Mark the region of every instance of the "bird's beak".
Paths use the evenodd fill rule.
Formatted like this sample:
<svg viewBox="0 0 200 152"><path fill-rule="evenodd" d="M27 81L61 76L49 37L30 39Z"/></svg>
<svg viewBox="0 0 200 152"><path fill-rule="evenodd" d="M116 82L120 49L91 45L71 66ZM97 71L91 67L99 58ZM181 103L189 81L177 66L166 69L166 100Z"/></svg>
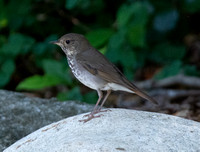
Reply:
<svg viewBox="0 0 200 152"><path fill-rule="evenodd" d="M49 43L58 45L59 46L60 46L60 42L57 40L53 41L50 41Z"/></svg>

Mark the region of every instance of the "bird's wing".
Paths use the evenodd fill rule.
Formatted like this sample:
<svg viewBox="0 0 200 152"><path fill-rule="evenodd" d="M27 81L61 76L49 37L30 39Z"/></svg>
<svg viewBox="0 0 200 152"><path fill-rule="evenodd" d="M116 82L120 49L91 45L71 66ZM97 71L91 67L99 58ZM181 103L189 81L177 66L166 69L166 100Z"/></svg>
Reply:
<svg viewBox="0 0 200 152"><path fill-rule="evenodd" d="M94 48L90 48L95 50L90 50L79 53L76 57L76 61L82 66L89 72L94 75L108 82L110 82L118 84L123 86L131 90L136 93L138 91L140 91L140 89L138 88L132 83L128 80L126 78L120 71L116 66L106 59L106 57L97 50L94 49Z"/></svg>
<svg viewBox="0 0 200 152"><path fill-rule="evenodd" d="M90 50L79 53L76 57L76 61L82 66L89 72L94 75L95 75L108 82L110 82L118 84L128 88L140 96L144 98L157 104L157 102L151 97L145 93L128 80L126 78L115 65L110 62L106 59L104 55L103 55L98 51L93 48L90 48L95 50Z"/></svg>
<svg viewBox="0 0 200 152"><path fill-rule="evenodd" d="M106 81L115 83L123 85L124 82L121 80L126 79L123 74L119 71L117 67L107 60L101 53L96 50L88 50L90 51L85 51L81 53L76 56L76 61L88 71L92 74L97 76Z"/></svg>

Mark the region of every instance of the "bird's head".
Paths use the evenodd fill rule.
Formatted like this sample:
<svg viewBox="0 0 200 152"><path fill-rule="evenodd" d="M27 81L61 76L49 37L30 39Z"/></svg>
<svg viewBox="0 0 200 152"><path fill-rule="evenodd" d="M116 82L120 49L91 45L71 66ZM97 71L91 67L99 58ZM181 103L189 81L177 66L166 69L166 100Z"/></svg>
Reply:
<svg viewBox="0 0 200 152"><path fill-rule="evenodd" d="M51 41L50 43L55 44L61 47L65 54L68 55L76 55L76 54L84 51L88 49L90 49L88 48L92 46L89 43L89 42L83 35L74 33L70 33L68 34L67 34L63 36L59 39L55 41Z"/></svg>

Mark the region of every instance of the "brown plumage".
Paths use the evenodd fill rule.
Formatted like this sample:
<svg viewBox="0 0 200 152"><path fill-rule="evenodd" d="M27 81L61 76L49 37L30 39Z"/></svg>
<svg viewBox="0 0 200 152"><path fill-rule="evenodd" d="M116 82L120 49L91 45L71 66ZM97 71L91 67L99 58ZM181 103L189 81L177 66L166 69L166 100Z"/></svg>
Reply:
<svg viewBox="0 0 200 152"><path fill-rule="evenodd" d="M87 121L93 118L99 116L94 116L95 113L99 112L104 103L112 90L119 90L128 92L133 93L135 93L143 98L153 102L153 103L157 104L156 100L155 100L151 97L142 91L132 83L128 80L126 78L120 71L116 66L106 59L106 57L97 50L91 46L87 39L85 39L83 35L72 33L63 36L57 41L51 42L58 45L59 45L65 53L68 59L68 62L71 69L77 79L87 86L98 91L99 98L96 105L94 109L89 116L88 119L87 119L83 121ZM101 105L100 108L97 108L102 98L102 91L107 91L107 94L103 100Z"/></svg>

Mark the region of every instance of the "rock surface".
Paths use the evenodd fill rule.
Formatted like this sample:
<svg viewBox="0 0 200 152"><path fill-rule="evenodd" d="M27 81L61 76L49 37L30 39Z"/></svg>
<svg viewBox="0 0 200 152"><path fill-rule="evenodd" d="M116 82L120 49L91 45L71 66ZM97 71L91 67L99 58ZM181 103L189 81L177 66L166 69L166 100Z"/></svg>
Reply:
<svg viewBox="0 0 200 152"><path fill-rule="evenodd" d="M60 120L65 118L71 116L90 111L93 107L93 105L89 105L74 101L60 102L55 99L49 99L31 98L26 96L20 93L12 92L8 91L0 90L0 151L1 151L23 137L40 128L44 126Z"/></svg>
<svg viewBox="0 0 200 152"><path fill-rule="evenodd" d="M100 113L104 115L85 123L78 121L84 119L83 115L74 116L60 121L44 127L20 140L5 150L4 152L58 152L118 152L122 151L133 152L144 152L146 151L151 152L160 151L165 152L174 151L195 152L200 151L200 123L193 121L169 115L149 112L121 109L111 109L112 111Z"/></svg>

